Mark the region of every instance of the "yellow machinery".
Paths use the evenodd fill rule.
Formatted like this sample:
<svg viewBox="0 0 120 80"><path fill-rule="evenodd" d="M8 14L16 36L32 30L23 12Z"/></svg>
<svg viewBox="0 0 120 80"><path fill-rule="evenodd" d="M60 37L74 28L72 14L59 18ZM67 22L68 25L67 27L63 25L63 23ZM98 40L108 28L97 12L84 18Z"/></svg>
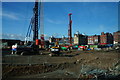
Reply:
<svg viewBox="0 0 120 80"><path fill-rule="evenodd" d="M55 46L51 47L50 50L51 54L50 52L50 56L57 55L61 54L60 53L60 49L58 39L55 44Z"/></svg>

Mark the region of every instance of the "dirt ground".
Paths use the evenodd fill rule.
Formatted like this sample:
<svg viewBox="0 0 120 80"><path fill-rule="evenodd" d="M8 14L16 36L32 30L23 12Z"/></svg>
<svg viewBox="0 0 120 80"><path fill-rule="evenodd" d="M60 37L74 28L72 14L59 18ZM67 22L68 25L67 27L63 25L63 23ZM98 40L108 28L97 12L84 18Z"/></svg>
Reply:
<svg viewBox="0 0 120 80"><path fill-rule="evenodd" d="M15 78L73 78L88 79L105 78L116 78L116 80L120 77L120 62L119 53L115 51L81 51L75 50L70 53L71 52L61 52L64 53L60 56L56 56L50 57L48 54L50 53L46 51L40 52L43 54L41 55L31 55L27 56L13 55L9 55L3 56L2 76L3 78L4 79L13 78L17 79Z"/></svg>

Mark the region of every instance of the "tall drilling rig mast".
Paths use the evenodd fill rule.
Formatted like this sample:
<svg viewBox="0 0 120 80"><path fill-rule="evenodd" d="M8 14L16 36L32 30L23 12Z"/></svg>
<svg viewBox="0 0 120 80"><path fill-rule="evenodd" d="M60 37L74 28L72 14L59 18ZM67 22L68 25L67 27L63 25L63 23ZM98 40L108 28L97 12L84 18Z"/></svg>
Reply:
<svg viewBox="0 0 120 80"><path fill-rule="evenodd" d="M69 15L69 25L68 32L68 36L70 43L71 46L72 44L72 21L71 17L72 13L67 14Z"/></svg>
<svg viewBox="0 0 120 80"><path fill-rule="evenodd" d="M36 0L34 10L35 19L34 22L35 20L34 25L33 34L33 38L34 42L37 38L38 40L38 28L40 28L40 33L41 43L41 47L44 48L44 27L43 23L44 25L43 16L43 5L42 0L40 0L40 3L39 0Z"/></svg>
<svg viewBox="0 0 120 80"><path fill-rule="evenodd" d="M33 9L34 15L34 19L33 23L34 21L33 25L32 29L33 27L33 41L35 42L37 38L38 40L38 20L39 22L38 17L39 13L38 6L38 0L36 0L35 5Z"/></svg>
<svg viewBox="0 0 120 80"><path fill-rule="evenodd" d="M27 38L29 38L32 30L33 32L33 42L36 43L36 41L40 41L38 40L39 38L39 28L40 30L40 34L41 42L40 42L42 47L43 45L44 47L44 27L43 23L44 25L43 20L43 4L40 0L40 3L39 0L36 0L35 3L33 10L33 17L31 19L30 23L26 37Z"/></svg>

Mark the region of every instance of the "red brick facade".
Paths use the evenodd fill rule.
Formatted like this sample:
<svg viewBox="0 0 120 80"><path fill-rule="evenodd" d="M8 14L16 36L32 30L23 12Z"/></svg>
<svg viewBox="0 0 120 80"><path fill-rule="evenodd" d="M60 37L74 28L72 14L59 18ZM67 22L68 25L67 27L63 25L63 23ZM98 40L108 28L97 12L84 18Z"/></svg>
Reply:
<svg viewBox="0 0 120 80"><path fill-rule="evenodd" d="M113 33L114 39L114 44L120 43L120 31L115 32Z"/></svg>
<svg viewBox="0 0 120 80"><path fill-rule="evenodd" d="M100 36L100 44L113 44L113 35L110 33L106 33L102 32Z"/></svg>
<svg viewBox="0 0 120 80"><path fill-rule="evenodd" d="M99 35L96 35L92 36L88 36L88 45L93 44L99 44L100 42L100 36Z"/></svg>
<svg viewBox="0 0 120 80"><path fill-rule="evenodd" d="M87 36L86 35L78 34L74 34L74 44L81 45L87 45Z"/></svg>

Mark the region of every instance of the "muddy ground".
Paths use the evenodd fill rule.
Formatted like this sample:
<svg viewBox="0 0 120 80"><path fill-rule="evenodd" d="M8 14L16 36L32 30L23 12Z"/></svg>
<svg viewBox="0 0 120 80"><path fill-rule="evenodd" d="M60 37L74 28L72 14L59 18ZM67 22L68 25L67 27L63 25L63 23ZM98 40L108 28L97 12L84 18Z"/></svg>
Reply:
<svg viewBox="0 0 120 80"><path fill-rule="evenodd" d="M5 79L14 78L14 79L19 78L56 78L68 78L73 79L71 78L78 79L99 79L103 80L103 78L106 79L116 78L116 80L119 78L120 78L120 64L119 55L120 53L115 51L79 51L75 50L71 52L60 52L63 54L60 56L55 56L51 57L49 56L49 52L45 51L40 52L43 54L39 55L28 55L24 56L16 55L4 55L2 59L3 64L2 69L2 74L3 80Z"/></svg>

